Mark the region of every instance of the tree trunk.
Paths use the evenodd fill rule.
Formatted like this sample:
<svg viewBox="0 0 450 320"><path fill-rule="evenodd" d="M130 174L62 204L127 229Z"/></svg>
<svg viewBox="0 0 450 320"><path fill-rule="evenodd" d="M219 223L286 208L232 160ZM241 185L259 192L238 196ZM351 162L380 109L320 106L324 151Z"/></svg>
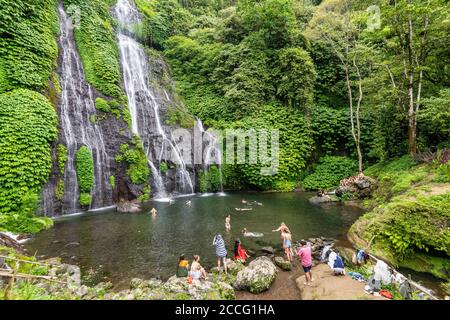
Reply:
<svg viewBox="0 0 450 320"><path fill-rule="evenodd" d="M361 103L363 98L362 81L361 75L358 66L356 62L356 54L353 59L353 64L356 70L358 78L358 90L359 88L358 94L359 92L356 111L356 129L357 129L355 142L357 150L358 158L358 172L360 175L363 173L362 156L360 145L361 132L360 127L360 116L359 118Z"/></svg>
<svg viewBox="0 0 450 320"><path fill-rule="evenodd" d="M414 59L413 36L413 30L412 21L410 17L408 20L408 53L409 71L408 94L409 105L408 112L408 154L415 155L417 151L417 134L416 129L417 125L417 115L415 111L414 100Z"/></svg>

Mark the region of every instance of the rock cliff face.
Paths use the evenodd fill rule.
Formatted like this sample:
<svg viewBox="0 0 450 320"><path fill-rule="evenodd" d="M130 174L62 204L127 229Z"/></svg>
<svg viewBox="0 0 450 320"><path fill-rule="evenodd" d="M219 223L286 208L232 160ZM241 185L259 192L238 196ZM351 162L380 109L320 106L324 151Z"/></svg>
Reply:
<svg viewBox="0 0 450 320"><path fill-rule="evenodd" d="M377 187L377 181L367 176L357 176L355 177L351 177L342 181L340 186L336 190L336 196L341 197L348 195L356 199L360 199L369 198L374 191Z"/></svg>
<svg viewBox="0 0 450 320"><path fill-rule="evenodd" d="M53 167L47 183L43 188L39 213L48 216L63 215L112 205L121 200L133 200L139 197L147 199L152 195L158 197L167 197L174 193L191 193L197 190L194 166L185 164L183 160L193 154L185 154L172 132L184 118L190 117L177 100L169 68L161 56L145 48L132 38L132 34L117 27L117 45L119 49L122 69L122 89L124 94L122 98L111 98L101 93L86 80L83 62L78 52L72 22L61 3L58 8L60 23L58 68L59 82L54 84L58 93L56 104L59 121L59 139L52 147ZM136 141L141 144L148 166L147 181L133 183L130 172L130 163L116 161L116 157L121 151L123 145L136 145ZM92 168L90 173L94 178L87 189L80 180L80 171L85 170L78 168L77 154L81 147L87 147L91 155ZM128 0L120 0L111 14L120 17L120 23L130 23L139 18L139 14ZM176 109L176 119L169 119ZM100 107L98 101L106 106Z"/></svg>

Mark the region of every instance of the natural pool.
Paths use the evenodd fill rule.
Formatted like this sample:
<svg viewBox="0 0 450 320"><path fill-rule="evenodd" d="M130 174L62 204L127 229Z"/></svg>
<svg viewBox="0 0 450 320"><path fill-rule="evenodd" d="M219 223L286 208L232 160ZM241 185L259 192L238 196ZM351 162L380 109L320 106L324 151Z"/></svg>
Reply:
<svg viewBox="0 0 450 320"><path fill-rule="evenodd" d="M362 214L362 210L353 206L347 206L339 203L319 206L309 204L308 199L313 195L309 193L230 193L223 196L217 195L198 195L176 198L172 204L152 201L142 205L142 212L131 214L117 213L115 209L59 218L53 228L40 233L26 245L29 252L49 257L56 256L62 257L65 262L79 265L85 271L92 269L100 272L118 287L126 286L133 277L148 278L158 276L166 279L175 273L178 257L182 252L191 259L192 254L199 254L203 265L210 268L216 264L215 253L212 243L215 233L221 233L226 241L229 254L231 257L235 237L240 237L244 247L257 252L264 246L272 246L277 249L281 247L278 233L270 232L284 222L291 228L294 241L304 238L322 236L343 239L350 225ZM260 202L263 206L253 205L253 211L236 212L234 207L246 207L240 203L242 199ZM245 227L250 231L264 233L263 238L245 238L239 232ZM231 212L232 232L226 233L224 226L224 220L227 212ZM153 206L158 210L158 214L154 219L148 212ZM189 199L193 204L189 207L185 204Z"/></svg>

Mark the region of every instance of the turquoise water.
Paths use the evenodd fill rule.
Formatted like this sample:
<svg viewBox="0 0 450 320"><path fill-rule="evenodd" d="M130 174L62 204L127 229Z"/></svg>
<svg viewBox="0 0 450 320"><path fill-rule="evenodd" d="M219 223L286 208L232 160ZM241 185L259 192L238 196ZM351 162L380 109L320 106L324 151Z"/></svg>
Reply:
<svg viewBox="0 0 450 320"><path fill-rule="evenodd" d="M349 227L362 213L361 209L340 204L333 204L322 206L311 205L308 200L313 194L301 193L231 193L224 196L215 195L207 196L199 195L177 198L173 204L151 201L143 205L141 213L128 214L117 213L113 208L104 212L86 213L81 215L66 217L56 221L54 227L39 234L26 245L28 250L38 256L61 256L65 262L78 264L84 272L90 269L99 272L118 287L127 285L132 277L148 278L158 276L164 279L174 275L179 254L183 253L191 260L192 254L200 254L203 266L210 267L215 265L215 252L212 243L215 233L221 233L226 241L229 256L231 256L235 237L239 237L244 247L258 253L262 246L272 246L277 249L281 249L279 234L271 231L284 221L292 231L294 241L304 238L321 236L337 238L344 238ZM234 207L246 207L241 204L242 199L261 202L262 206L254 205L252 211L236 212ZM261 232L265 235L261 238L245 238L240 233L244 227L253 232ZM231 212L231 233L226 233L224 225L226 212ZM153 206L158 210L158 214L154 219L148 212ZM191 208L185 204L189 199L192 203Z"/></svg>

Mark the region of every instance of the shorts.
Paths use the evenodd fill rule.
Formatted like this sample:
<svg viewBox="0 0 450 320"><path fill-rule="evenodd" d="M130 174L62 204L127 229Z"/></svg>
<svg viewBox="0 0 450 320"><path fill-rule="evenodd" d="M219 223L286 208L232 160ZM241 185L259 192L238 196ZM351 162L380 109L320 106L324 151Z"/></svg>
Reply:
<svg viewBox="0 0 450 320"><path fill-rule="evenodd" d="M302 267L305 273L309 272L311 270L312 266L313 265L311 265L307 267L303 266Z"/></svg>
<svg viewBox="0 0 450 320"><path fill-rule="evenodd" d="M201 275L201 271L197 270L198 271L191 271L191 275L194 280L196 280L200 279Z"/></svg>

